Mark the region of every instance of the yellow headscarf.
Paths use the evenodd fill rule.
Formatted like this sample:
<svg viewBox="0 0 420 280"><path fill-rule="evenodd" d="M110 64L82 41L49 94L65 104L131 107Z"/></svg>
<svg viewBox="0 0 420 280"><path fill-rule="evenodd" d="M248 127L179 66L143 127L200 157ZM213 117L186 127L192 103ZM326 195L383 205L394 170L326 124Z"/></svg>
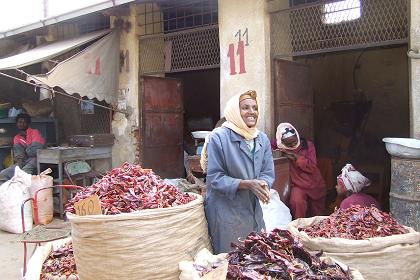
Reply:
<svg viewBox="0 0 420 280"><path fill-rule="evenodd" d="M249 128L245 123L240 113L240 108L239 104L242 100L249 99L254 99L257 103L257 107L258 105L257 95L255 90L250 90L244 93L238 94L230 98L227 103L224 111L224 115L227 121L221 125L230 129L237 133L247 140L255 139L258 135L259 131L256 126ZM206 137L206 140L201 153L200 164L204 172L207 172L207 144L211 135L211 134ZM257 124L259 118L257 118Z"/></svg>

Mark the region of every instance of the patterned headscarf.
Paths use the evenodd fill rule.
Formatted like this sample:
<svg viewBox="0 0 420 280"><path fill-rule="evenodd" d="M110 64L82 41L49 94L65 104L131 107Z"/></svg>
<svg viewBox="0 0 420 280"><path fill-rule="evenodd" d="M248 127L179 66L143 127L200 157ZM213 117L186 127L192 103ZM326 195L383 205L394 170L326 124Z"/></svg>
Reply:
<svg viewBox="0 0 420 280"><path fill-rule="evenodd" d="M365 186L369 186L371 182L370 181L369 179L364 176L359 172L350 164L346 164L342 169L342 173L337 177L337 182L339 186L340 187L345 191L350 191L354 193L357 193L361 191Z"/></svg>

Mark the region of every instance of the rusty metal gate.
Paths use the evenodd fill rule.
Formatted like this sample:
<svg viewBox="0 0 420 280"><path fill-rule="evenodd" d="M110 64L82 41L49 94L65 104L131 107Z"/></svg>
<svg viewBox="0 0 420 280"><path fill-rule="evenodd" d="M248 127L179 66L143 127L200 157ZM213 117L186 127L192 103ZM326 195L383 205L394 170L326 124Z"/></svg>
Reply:
<svg viewBox="0 0 420 280"><path fill-rule="evenodd" d="M278 58L356 49L388 45L408 43L408 0L328 0L297 1L298 5L291 1L292 7L285 9L280 9L275 6L276 0L269 0L271 32L271 55Z"/></svg>

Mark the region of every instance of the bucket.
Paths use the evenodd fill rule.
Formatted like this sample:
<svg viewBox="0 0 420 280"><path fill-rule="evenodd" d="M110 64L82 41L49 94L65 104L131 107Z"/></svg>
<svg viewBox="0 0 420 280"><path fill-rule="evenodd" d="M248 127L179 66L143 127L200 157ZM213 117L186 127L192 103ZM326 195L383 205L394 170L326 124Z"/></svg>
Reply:
<svg viewBox="0 0 420 280"><path fill-rule="evenodd" d="M417 231L420 231L420 159L413 159L393 157L391 159L391 177L390 200L390 211L395 218L402 224L413 228Z"/></svg>

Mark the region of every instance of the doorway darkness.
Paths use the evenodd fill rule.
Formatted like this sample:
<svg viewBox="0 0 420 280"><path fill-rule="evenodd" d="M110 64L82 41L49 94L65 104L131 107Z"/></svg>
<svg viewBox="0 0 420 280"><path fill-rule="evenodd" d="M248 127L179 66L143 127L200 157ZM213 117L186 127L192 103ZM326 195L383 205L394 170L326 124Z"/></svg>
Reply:
<svg viewBox="0 0 420 280"><path fill-rule="evenodd" d="M189 154L195 154L194 141L191 134L191 131L198 130L212 130L220 117L220 68L214 69L174 73L167 74L166 77L179 78L183 83L183 94L184 116L184 149L186 149Z"/></svg>

